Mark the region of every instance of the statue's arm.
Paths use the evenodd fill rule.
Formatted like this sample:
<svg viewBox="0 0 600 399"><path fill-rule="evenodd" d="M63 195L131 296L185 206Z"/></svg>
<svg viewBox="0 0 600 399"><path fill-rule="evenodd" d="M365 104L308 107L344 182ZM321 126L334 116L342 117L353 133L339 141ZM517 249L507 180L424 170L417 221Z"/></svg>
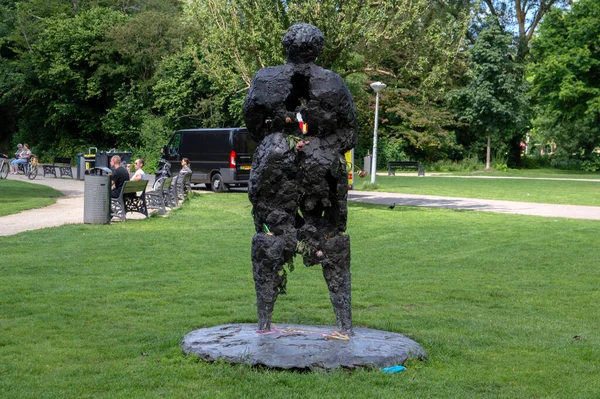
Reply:
<svg viewBox="0 0 600 399"><path fill-rule="evenodd" d="M357 145L358 137L358 126L356 108L352 96L346 86L344 84L343 91L343 98L340 105L342 115L338 115L338 134L340 142L341 152L344 153L355 147Z"/></svg>
<svg viewBox="0 0 600 399"><path fill-rule="evenodd" d="M259 72L252 81L250 88L243 105L243 114L245 123L254 141L258 143L268 134L268 130L269 126L264 122L269 118L269 111L266 105L261 102L262 97L260 94L266 90L266 82L261 77Z"/></svg>
<svg viewBox="0 0 600 399"><path fill-rule="evenodd" d="M283 65L279 67L271 67L260 70L255 76L252 82L247 96L243 106L244 119L247 127L255 141L259 142L267 135L272 132L280 132L289 127L298 125L295 119L295 112L286 110L285 99L289 96L290 84L289 75Z"/></svg>
<svg viewBox="0 0 600 399"><path fill-rule="evenodd" d="M336 146L342 154L352 149L357 145L358 137L358 126L356 108L351 94L342 78L335 74L336 88L335 92L337 100L336 104L334 108L335 120L335 130Z"/></svg>

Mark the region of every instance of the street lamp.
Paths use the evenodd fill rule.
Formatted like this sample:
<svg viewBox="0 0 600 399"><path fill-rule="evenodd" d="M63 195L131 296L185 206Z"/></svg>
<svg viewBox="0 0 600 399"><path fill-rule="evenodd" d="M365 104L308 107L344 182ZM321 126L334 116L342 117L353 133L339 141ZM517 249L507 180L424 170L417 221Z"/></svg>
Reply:
<svg viewBox="0 0 600 399"><path fill-rule="evenodd" d="M375 185L376 176L377 154L377 145L378 123L378 111L379 93L388 86L381 82L375 82L370 84L371 88L375 91L376 95L375 119L374 126L373 152L371 171L371 183Z"/></svg>

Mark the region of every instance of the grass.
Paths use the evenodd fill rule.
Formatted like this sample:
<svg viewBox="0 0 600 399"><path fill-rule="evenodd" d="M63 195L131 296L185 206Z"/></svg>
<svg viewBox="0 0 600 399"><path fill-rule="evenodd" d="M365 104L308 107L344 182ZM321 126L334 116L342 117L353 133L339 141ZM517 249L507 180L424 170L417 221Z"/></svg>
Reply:
<svg viewBox="0 0 600 399"><path fill-rule="evenodd" d="M540 168L538 169L510 169L506 171L491 171L487 172L481 170L476 172L466 173L460 173L461 175L478 176L511 177L535 178L582 179L593 179L600 180L600 172L589 172L578 170L564 170L553 168Z"/></svg>
<svg viewBox="0 0 600 399"><path fill-rule="evenodd" d="M428 176L424 177L417 177L415 172L415 176L377 176L375 190L369 181L358 180L354 187L358 190L389 192L408 194L435 195L444 196L517 201L543 203L574 205L600 206L600 181L541 180L523 179L490 179Z"/></svg>
<svg viewBox="0 0 600 399"><path fill-rule="evenodd" d="M62 196L60 192L47 186L14 180L1 179L0 182L0 216L18 213L25 210L39 208L47 206L56 202L56 198Z"/></svg>
<svg viewBox="0 0 600 399"><path fill-rule="evenodd" d="M391 376L375 370L304 373L284 372L220 363L209 364L182 353L178 342L193 329L235 322L256 322L255 301L250 260L250 244L253 231L250 209L245 194L197 195L182 209L169 216L109 225L69 225L0 238L0 398L163 398L231 398L325 398L498 398L596 398L600 389L600 339L598 328L600 229L599 222L420 208L349 204L349 230L352 240L353 308L355 325L403 333L418 341L427 350L429 362L410 361L406 371ZM274 321L332 326L335 321L320 268L297 267L288 277L288 295L277 300Z"/></svg>

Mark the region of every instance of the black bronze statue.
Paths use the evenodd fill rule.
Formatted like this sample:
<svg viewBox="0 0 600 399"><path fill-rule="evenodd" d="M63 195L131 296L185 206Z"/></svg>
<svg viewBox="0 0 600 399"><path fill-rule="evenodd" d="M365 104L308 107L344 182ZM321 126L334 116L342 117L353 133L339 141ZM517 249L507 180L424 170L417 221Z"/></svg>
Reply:
<svg viewBox="0 0 600 399"><path fill-rule="evenodd" d="M321 264L339 329L350 332L352 328L350 265L350 239L345 233L347 218L347 167L344 154L356 145L357 137L356 109L342 77L313 63L323 49L324 37L318 28L301 22L291 27L281 41L287 52L287 64L263 69L255 75L244 104L244 116L247 127L257 144L249 185L249 198L252 204L256 231L252 243L252 259L258 310L259 330L270 330L272 313L279 289L284 283L284 264L291 262L296 253L302 254L305 266Z"/></svg>

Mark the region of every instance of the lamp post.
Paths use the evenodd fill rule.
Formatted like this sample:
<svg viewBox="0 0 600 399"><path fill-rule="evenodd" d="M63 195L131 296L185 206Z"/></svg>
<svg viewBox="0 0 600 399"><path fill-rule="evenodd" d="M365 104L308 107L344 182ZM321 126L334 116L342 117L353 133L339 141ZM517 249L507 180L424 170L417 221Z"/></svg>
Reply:
<svg viewBox="0 0 600 399"><path fill-rule="evenodd" d="M375 82L370 84L371 88L375 91L376 95L375 119L374 126L373 152L371 170L371 183L375 185L376 176L377 154L377 145L378 123L378 111L379 93L388 86L381 82Z"/></svg>

